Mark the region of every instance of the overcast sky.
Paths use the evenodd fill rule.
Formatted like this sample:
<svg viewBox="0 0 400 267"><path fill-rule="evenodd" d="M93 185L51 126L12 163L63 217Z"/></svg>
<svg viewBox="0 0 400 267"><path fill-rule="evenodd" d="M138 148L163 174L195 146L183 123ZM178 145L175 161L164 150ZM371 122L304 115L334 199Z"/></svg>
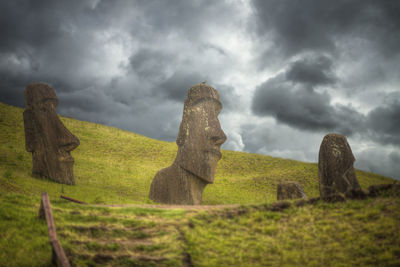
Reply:
<svg viewBox="0 0 400 267"><path fill-rule="evenodd" d="M27 83L40 81L52 84L60 101L58 112L63 115L113 126L162 140L174 141L177 135L187 90L192 85L205 81L220 92L223 104L220 120L228 139L223 148L312 162L317 162L319 147L324 135L331 132L345 134L356 158L355 167L400 179L400 0L228 0L224 1L152 0L1 0L0 8L0 101L21 107L25 107L23 91Z"/></svg>

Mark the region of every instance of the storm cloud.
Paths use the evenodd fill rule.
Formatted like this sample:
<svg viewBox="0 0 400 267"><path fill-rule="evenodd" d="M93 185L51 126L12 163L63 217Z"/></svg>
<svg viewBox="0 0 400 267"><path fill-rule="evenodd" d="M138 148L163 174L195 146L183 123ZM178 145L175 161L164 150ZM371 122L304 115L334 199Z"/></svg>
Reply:
<svg viewBox="0 0 400 267"><path fill-rule="evenodd" d="M304 83L312 87L319 85L327 84L331 84L335 83L335 77L332 71L332 61L329 57L323 56L318 56L299 60L292 63L289 70L286 74L286 78L291 81L300 83Z"/></svg>
<svg viewBox="0 0 400 267"><path fill-rule="evenodd" d="M400 19L398 15L400 11L400 2L393 0L385 1L363 0L348 0L329 1L307 0L270 0L266 1L260 0L252 1L257 18L257 30L261 38L273 33L275 47L287 56L309 51L332 51L340 49L340 42L347 38L361 38L371 41L378 50L385 55L399 54L400 38Z"/></svg>
<svg viewBox="0 0 400 267"><path fill-rule="evenodd" d="M388 143L396 145L400 145L400 92L388 94L386 105L383 105L371 111L368 115L368 124L369 128L373 131L375 138L382 143Z"/></svg>
<svg viewBox="0 0 400 267"><path fill-rule="evenodd" d="M317 130L324 131L334 131L346 135L352 135L354 131L362 131L365 118L350 106L346 106L339 104L332 105L330 96L326 90L318 91L322 85L334 84L335 80L332 68L332 62L328 57L322 56L314 56L310 58L304 58L291 63L288 70L268 80L256 88L253 99L252 106L252 110L256 115L263 116L267 115L272 116L279 122L284 123L290 126L304 130L313 131Z"/></svg>

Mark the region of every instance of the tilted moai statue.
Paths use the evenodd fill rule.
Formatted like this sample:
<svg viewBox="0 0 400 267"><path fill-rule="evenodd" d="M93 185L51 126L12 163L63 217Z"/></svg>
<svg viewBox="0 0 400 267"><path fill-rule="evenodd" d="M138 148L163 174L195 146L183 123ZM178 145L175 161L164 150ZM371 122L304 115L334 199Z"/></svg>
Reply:
<svg viewBox="0 0 400 267"><path fill-rule="evenodd" d="M277 189L277 200L294 199L301 198L305 198L307 197L302 187L299 183L291 181L283 181L278 184Z"/></svg>
<svg viewBox="0 0 400 267"><path fill-rule="evenodd" d="M149 198L154 201L169 204L179 204L188 205L201 204L203 190L207 184L213 183L217 165L222 156L220 151L220 147L226 140L226 136L221 128L218 116L222 108L218 92L214 88L204 83L192 86L189 90L187 98L184 103L183 115L177 139L178 151L174 162L170 167L160 170L155 176L152 182L150 190Z"/></svg>
<svg viewBox="0 0 400 267"><path fill-rule="evenodd" d="M350 147L345 136L338 134L327 134L324 138L320 146L318 167L320 196L323 197L338 193L345 193L350 190L361 190L358 181L357 181L353 165L355 160Z"/></svg>
<svg viewBox="0 0 400 267"><path fill-rule="evenodd" d="M80 143L78 138L71 133L63 124L56 113L56 108L58 104L58 99L52 87L44 83L32 83L27 86L24 92L26 103L26 108L23 114L24 122L26 151L32 152L33 166L32 175L46 177L53 181L65 184L74 184L73 168L74 160L70 154Z"/></svg>

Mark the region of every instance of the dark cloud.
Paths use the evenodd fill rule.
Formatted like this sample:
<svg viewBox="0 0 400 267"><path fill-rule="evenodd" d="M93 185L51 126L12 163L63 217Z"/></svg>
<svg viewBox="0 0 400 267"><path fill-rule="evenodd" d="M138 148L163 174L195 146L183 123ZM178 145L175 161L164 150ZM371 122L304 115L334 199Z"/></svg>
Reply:
<svg viewBox="0 0 400 267"><path fill-rule="evenodd" d="M3 13L0 19L0 30L2 38L0 40L0 56L1 60L0 75L3 79L0 84L0 90L9 97L0 99L14 105L23 106L23 90L28 83L35 82L46 82L52 84L58 92L79 90L93 84L93 76L89 78L88 71L81 68L86 62L92 59L90 55L92 41L90 32L85 24L82 24L78 32L72 28L83 22L86 11L90 8L89 1L30 1L19 0L15 1L1 1L0 8Z"/></svg>
<svg viewBox="0 0 400 267"><path fill-rule="evenodd" d="M133 6L141 11L140 21L145 24L147 29L151 31L155 31L163 36L179 34L194 41L204 42L213 29L210 24L215 27L226 24L229 19L236 10L237 7L228 3L221 1L206 0L202 1L183 1L179 0L165 1L160 0L156 1L150 1L136 2Z"/></svg>
<svg viewBox="0 0 400 267"><path fill-rule="evenodd" d="M398 15L400 12L400 2L393 0L385 1L363 0L340 0L336 1L322 0L304 0L300 1L284 0L253 0L254 11L256 15L258 33L262 36L273 34L275 38L274 41L276 48L280 49L285 55L292 55L306 51L334 51L337 47L337 42L343 38L361 38L372 41L381 52L388 55L399 52L398 48L400 44L400 34L398 30L400 27L400 20ZM387 40L382 43L382 39Z"/></svg>
<svg viewBox="0 0 400 267"><path fill-rule="evenodd" d="M388 95L386 104L378 107L371 111L368 115L368 128L372 130L373 137L382 143L388 143L398 145L400 145L400 93L396 92Z"/></svg>
<svg viewBox="0 0 400 267"><path fill-rule="evenodd" d="M321 85L326 84L331 84L335 82L335 78L332 71L332 62L330 58L325 56L316 56L312 57L306 58L293 62L289 70L286 74L286 78L291 81L309 84L311 86Z"/></svg>
<svg viewBox="0 0 400 267"><path fill-rule="evenodd" d="M153 83L151 91L153 95L159 95L173 101L183 102L187 95L187 90L193 85L202 82L206 82L216 88L219 92L224 104L224 111L228 110L232 110L238 107L240 100L233 86L229 85L215 83L208 72L197 72L187 69L183 69L182 65L176 55L171 54L164 51L144 49L141 49L130 58L130 71L133 71L141 79L145 79ZM201 50L206 49L216 50L220 54L224 56L227 54L213 46L205 45L198 48ZM172 65L176 68L172 74L168 75L168 70L173 69Z"/></svg>
<svg viewBox="0 0 400 267"><path fill-rule="evenodd" d="M53 40L59 36L60 19L57 16L56 12L51 12L52 7L55 5L55 1L39 1L36 3L29 1L18 0L16 1L1 1L0 6L1 10L4 12L0 19L0 32L3 34L0 42L0 47L2 51L7 50L5 51L27 49L30 47L36 47L45 45L48 41ZM65 9L66 12L69 9ZM52 23L47 22L52 21Z"/></svg>
<svg viewBox="0 0 400 267"><path fill-rule="evenodd" d="M5 67L0 69L2 95L1 100L14 105L22 106L21 91L29 82L44 81L53 85L58 92L71 92L93 88L99 90L114 91L116 96L109 92L107 94L118 102L129 102L132 97L125 98L133 88L125 84L129 82L134 86L141 86L143 92L134 89L139 96L162 91L165 96L174 100L182 100L182 94L192 84L199 83L208 77L207 73L213 71L212 67L200 66L191 72L195 63L188 55L205 52L212 50L221 55L226 56L224 50L208 41L209 32L224 24L237 7L222 2L208 1L178 1L168 2L162 1L148 2L117 0L89 1L38 1L19 0L15 1L2 1L0 5L3 15L0 19L0 31L2 35L0 42L0 58ZM127 46L125 58L128 62L128 67L121 62L121 72L114 77L107 73L107 65L103 73L102 69L107 62L107 56L113 52L109 44L114 44L118 38L127 38L119 43ZM186 51L175 44L180 42L183 44L188 43L191 50ZM113 81L120 87L116 88L109 81ZM95 97L101 93L92 95L92 100L96 102ZM127 77L122 73L127 70ZM11 60L11 64L6 63Z"/></svg>
<svg viewBox="0 0 400 267"><path fill-rule="evenodd" d="M361 138L365 140L374 140L384 145L390 144L400 146L400 94L397 92L391 93L386 96L386 101L365 115L356 110L351 106L340 104L332 104L330 95L325 91L320 92L311 87L309 83L295 83L288 79L287 73L284 73L269 79L265 82L257 87L253 98L252 107L252 111L257 115L261 117L266 116L272 116L279 122L295 128L309 131L330 132L335 132L350 136L356 134ZM297 65L292 63L292 67ZM289 73L293 69L288 69Z"/></svg>
<svg viewBox="0 0 400 267"><path fill-rule="evenodd" d="M171 76L160 84L159 87L154 89L157 90L168 98L173 100L178 101L183 103L187 95L187 91L192 85L197 84L204 81L207 81L207 77L203 74L190 72L186 71L177 71Z"/></svg>
<svg viewBox="0 0 400 267"><path fill-rule="evenodd" d="M330 102L330 96L326 93L321 93L305 88L301 85L293 85L285 80L282 75L268 80L257 88L253 100L252 109L255 114L261 116L272 116L279 122L295 128L311 131L332 131L350 136L356 133L364 138L375 140L382 144L387 144L400 145L400 110L399 93L393 93L388 95L389 101L374 109L365 116L352 107L339 104L332 105Z"/></svg>
<svg viewBox="0 0 400 267"><path fill-rule="evenodd" d="M291 126L297 128L310 131L316 130L325 131L335 131L346 135L350 135L356 131L360 131L365 117L349 106L331 104L331 96L325 91L320 92L314 89L318 86L334 83L335 79L332 70L332 62L327 56L317 56L313 55L311 57L300 59L292 63L287 71L275 77L269 79L265 82L257 87L253 97L252 110L256 115L263 116L269 115L275 117L277 121Z"/></svg>
<svg viewBox="0 0 400 267"><path fill-rule="evenodd" d="M332 115L332 111L330 107L330 99L329 95L315 92L315 91L306 89L301 86L295 87L288 83L280 76L270 79L258 87L254 95L252 109L254 113L261 116L266 115L272 115L279 121L297 127L304 129L327 129L334 128L335 124Z"/></svg>
<svg viewBox="0 0 400 267"><path fill-rule="evenodd" d="M165 79L165 72L168 66L176 64L176 62L173 55L169 54L165 51L161 50L152 50L145 48L143 48L130 57L130 67L132 71L136 72L138 76L139 76L143 79L149 79L153 80L163 78Z"/></svg>
<svg viewBox="0 0 400 267"><path fill-rule="evenodd" d="M355 167L369 172L378 173L390 177L397 179L400 179L400 152L396 149L387 149L380 147L370 147L355 154L356 159L355 163Z"/></svg>

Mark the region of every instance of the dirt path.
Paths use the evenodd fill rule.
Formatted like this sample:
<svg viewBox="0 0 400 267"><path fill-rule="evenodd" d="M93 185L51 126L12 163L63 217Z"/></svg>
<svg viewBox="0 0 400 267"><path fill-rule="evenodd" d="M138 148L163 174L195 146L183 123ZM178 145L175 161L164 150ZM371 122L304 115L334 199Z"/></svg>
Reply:
<svg viewBox="0 0 400 267"><path fill-rule="evenodd" d="M123 207L121 208L128 207L146 208L167 209L175 209L194 210L215 210L240 207L240 205L239 204L217 205L179 205L147 204L113 204L109 205L103 204L96 204L90 206L105 207Z"/></svg>

